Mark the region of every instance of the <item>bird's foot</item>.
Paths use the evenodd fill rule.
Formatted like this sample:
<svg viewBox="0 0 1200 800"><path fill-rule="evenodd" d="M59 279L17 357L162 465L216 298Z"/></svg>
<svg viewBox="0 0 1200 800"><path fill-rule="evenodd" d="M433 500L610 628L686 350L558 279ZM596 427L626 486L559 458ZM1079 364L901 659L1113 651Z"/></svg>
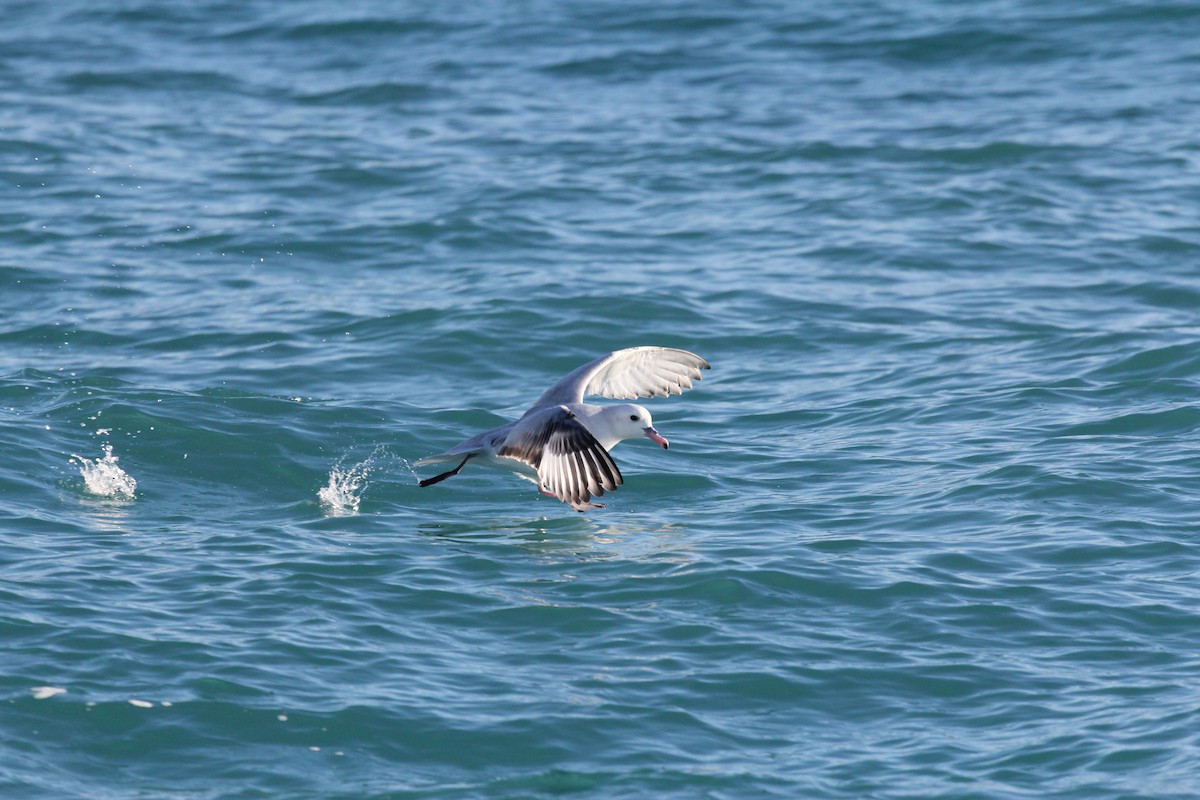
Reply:
<svg viewBox="0 0 1200 800"><path fill-rule="evenodd" d="M569 504L577 511L581 513L591 509L603 508L607 506L601 503L585 502L575 503L573 502ZM562 501L558 495L551 491L543 485L539 485L539 489L540 493L546 496Z"/></svg>

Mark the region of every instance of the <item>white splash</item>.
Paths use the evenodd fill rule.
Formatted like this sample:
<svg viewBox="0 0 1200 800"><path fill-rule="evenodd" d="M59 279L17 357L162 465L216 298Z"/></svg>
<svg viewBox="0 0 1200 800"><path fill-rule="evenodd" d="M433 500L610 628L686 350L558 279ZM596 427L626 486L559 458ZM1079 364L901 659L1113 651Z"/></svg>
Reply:
<svg viewBox="0 0 1200 800"><path fill-rule="evenodd" d="M48 686L40 686L32 688L33 697L38 700L47 699L59 695L67 693L67 688Z"/></svg>
<svg viewBox="0 0 1200 800"><path fill-rule="evenodd" d="M91 459L77 455L72 455L72 460L78 463L88 491L98 496L130 500L134 499L137 487L137 481L117 464L119 459L112 454L112 446L106 443L103 447L105 454L103 458Z"/></svg>
<svg viewBox="0 0 1200 800"><path fill-rule="evenodd" d="M318 495L328 514L335 516L352 515L358 513L363 493L367 486L367 479L376 461L374 452L368 458L349 468L342 467L340 462L331 469L328 484L319 490Z"/></svg>

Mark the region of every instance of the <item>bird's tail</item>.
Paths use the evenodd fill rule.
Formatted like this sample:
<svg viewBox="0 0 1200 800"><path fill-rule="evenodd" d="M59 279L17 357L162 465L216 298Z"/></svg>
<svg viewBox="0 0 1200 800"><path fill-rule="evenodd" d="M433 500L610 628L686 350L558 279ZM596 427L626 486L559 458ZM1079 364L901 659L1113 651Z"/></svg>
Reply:
<svg viewBox="0 0 1200 800"><path fill-rule="evenodd" d="M417 467L443 463L452 463L458 460L461 454L441 453L420 458L412 465Z"/></svg>

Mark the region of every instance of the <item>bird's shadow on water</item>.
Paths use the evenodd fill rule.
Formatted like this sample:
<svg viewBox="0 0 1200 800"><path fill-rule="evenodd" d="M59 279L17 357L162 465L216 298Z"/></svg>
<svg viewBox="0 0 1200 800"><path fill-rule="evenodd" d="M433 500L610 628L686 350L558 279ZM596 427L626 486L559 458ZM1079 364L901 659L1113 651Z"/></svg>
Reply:
<svg viewBox="0 0 1200 800"><path fill-rule="evenodd" d="M507 487L483 473L455 483L456 491L447 494L442 487L418 488L419 477L410 460L376 443L365 458L345 453L332 466L318 498L307 498L303 507L320 510L321 518L308 521L310 526L321 530L366 532L382 526L394 533L396 524L431 542L475 549L514 548L531 556L587 559L663 557L666 553L690 550L692 526L621 509L621 500L629 502L631 498L617 498L613 507L580 514L550 500L535 496L525 487ZM498 506L531 503L552 507L548 514L495 513ZM334 504L328 498L337 489L339 498L354 502Z"/></svg>
<svg viewBox="0 0 1200 800"><path fill-rule="evenodd" d="M530 555L543 557L554 556L592 560L617 558L638 559L675 553L686 560L685 553L691 549L687 525L640 520L585 517L581 515L574 517L500 518L422 523L415 526L418 533L436 542L463 545L488 546L501 545L516 548Z"/></svg>

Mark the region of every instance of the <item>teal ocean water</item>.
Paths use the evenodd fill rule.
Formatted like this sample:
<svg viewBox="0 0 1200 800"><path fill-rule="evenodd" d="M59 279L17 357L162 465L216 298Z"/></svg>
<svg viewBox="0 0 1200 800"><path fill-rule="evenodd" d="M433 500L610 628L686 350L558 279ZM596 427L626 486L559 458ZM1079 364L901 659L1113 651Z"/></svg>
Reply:
<svg viewBox="0 0 1200 800"><path fill-rule="evenodd" d="M12 800L328 798L1194 798L1200 795L1200 268L1200 8L1187 2L1039 2L427 3L17 1L4 4L0 52L0 796ZM681 397L647 402L671 450L632 440L613 452L627 479L602 510L579 514L510 476L478 469L422 490L412 463L514 416L569 369L613 349L647 343L689 349L713 362L705 381Z"/></svg>

